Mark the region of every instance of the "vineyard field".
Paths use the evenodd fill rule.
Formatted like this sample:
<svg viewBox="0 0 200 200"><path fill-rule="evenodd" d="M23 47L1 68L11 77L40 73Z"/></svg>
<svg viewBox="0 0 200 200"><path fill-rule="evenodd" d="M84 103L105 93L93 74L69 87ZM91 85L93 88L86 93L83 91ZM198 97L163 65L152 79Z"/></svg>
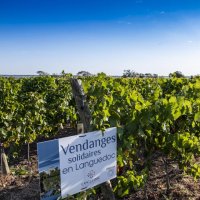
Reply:
<svg viewBox="0 0 200 200"><path fill-rule="evenodd" d="M85 103L87 103L90 109L92 117L90 128L92 130L104 130L110 127L117 127L118 143L117 155L118 171L118 177L113 183L114 192L117 199L127 198L138 191L142 191L144 199L149 195L148 190L149 183L152 178L152 169L156 169L155 164L162 163L164 174L164 181L165 193L163 197L168 195L173 188L171 184L172 180L171 174L173 170L173 176L190 177L199 184L200 176L200 78L118 78L109 77L103 74L93 77L80 77L85 93ZM14 79L15 78L0 78L0 142L3 146L8 156L8 160L16 159L21 153L21 147L27 144L34 144L39 141L46 139L57 137L59 131L65 130L67 126L74 127L80 120L78 114L72 92L70 79L73 77L66 75L60 77L44 76ZM199 197L195 197L192 199L198 199ZM176 166L177 172L173 166Z"/></svg>

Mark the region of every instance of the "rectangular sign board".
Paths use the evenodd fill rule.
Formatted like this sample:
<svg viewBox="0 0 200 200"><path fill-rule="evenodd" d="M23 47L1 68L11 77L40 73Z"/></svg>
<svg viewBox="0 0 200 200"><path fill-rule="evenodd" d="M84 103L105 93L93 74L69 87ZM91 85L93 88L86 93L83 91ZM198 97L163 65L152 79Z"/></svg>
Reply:
<svg viewBox="0 0 200 200"><path fill-rule="evenodd" d="M85 134L76 135L46 142L38 143L38 149L39 171L41 179L41 200L52 200L57 199L60 194L63 198L85 190L100 184L116 177L116 171L117 165L116 161L117 157L117 144L116 127L107 129L102 134L102 131L96 131ZM48 177L46 185L44 180ZM50 183L55 182L51 185Z"/></svg>

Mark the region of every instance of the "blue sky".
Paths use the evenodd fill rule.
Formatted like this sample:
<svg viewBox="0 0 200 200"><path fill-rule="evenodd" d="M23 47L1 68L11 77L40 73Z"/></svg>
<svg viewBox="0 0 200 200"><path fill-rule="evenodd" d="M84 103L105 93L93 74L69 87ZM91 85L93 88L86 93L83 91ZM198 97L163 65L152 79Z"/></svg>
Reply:
<svg viewBox="0 0 200 200"><path fill-rule="evenodd" d="M0 0L0 74L35 74L39 70L51 73L59 73L63 70L75 74L79 71L84 70L94 73L103 72L113 75L121 75L125 69L130 69L142 73L156 73L162 75L167 75L171 72L177 71L182 71L185 75L200 74L200 64L199 60L200 52L200 1L196 0Z"/></svg>

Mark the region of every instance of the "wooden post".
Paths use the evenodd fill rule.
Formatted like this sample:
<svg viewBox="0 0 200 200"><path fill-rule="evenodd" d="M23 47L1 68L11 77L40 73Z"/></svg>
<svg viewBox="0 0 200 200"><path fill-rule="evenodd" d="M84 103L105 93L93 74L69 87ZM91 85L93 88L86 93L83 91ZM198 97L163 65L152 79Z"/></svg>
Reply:
<svg viewBox="0 0 200 200"><path fill-rule="evenodd" d="M81 121L83 124L85 134L87 132L89 132L90 128L91 114L88 105L87 105L85 96L83 88L81 82L81 80L78 80L74 78L72 78L71 81L72 90L73 94L79 114ZM105 200L115 200L115 197L113 191L112 186L110 181L108 181L102 184L101 183L101 187L103 198Z"/></svg>
<svg viewBox="0 0 200 200"><path fill-rule="evenodd" d="M71 79L71 83L73 95L75 99L76 104L79 114L81 121L83 124L84 128L84 132L88 132L89 130L91 118L91 114L88 105L87 105L85 96L84 91L81 84L81 80L73 79Z"/></svg>
<svg viewBox="0 0 200 200"><path fill-rule="evenodd" d="M3 144L1 142L0 144L1 156L0 154L1 158L1 171L3 175L7 175L10 174L10 170L8 164L6 155L3 148Z"/></svg>
<svg viewBox="0 0 200 200"><path fill-rule="evenodd" d="M84 133L84 127L83 123L78 123L77 126L77 134L79 134Z"/></svg>

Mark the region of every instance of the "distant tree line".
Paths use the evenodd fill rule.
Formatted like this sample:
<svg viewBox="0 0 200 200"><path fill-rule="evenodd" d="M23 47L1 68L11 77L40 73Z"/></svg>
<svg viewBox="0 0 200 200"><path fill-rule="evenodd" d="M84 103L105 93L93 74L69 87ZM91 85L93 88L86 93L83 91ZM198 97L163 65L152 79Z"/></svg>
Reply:
<svg viewBox="0 0 200 200"><path fill-rule="evenodd" d="M144 73L138 73L134 71L129 69L130 70L124 70L124 72L122 76L125 77L131 77L146 78L144 77L149 78L157 78L158 76L158 74ZM179 78L183 78L186 76L180 71L176 71L174 72L169 74L170 79L171 78L174 77ZM193 76L195 77L199 76L197 75L198 76Z"/></svg>
<svg viewBox="0 0 200 200"><path fill-rule="evenodd" d="M133 70L127 69L129 70L124 70L123 73L122 77L127 77L144 78L158 78L158 74L144 73L140 73L136 72ZM187 77L180 71L176 71L172 73L171 72L168 76L171 78L174 77L178 78L182 78ZM94 74L89 73L91 72L86 71L82 70L84 71L80 71L75 75L78 76L83 76L85 77L90 76L94 76ZM37 71L36 73L41 76L51 75L49 73L42 71ZM69 73L65 73L64 69L61 73L62 74L52 74L52 76L58 76L67 74L71 74ZM200 77L200 75L194 75L196 76L191 76L191 78L196 77ZM102 73L98 73L97 75L102 74L106 75L105 73L101 72Z"/></svg>

